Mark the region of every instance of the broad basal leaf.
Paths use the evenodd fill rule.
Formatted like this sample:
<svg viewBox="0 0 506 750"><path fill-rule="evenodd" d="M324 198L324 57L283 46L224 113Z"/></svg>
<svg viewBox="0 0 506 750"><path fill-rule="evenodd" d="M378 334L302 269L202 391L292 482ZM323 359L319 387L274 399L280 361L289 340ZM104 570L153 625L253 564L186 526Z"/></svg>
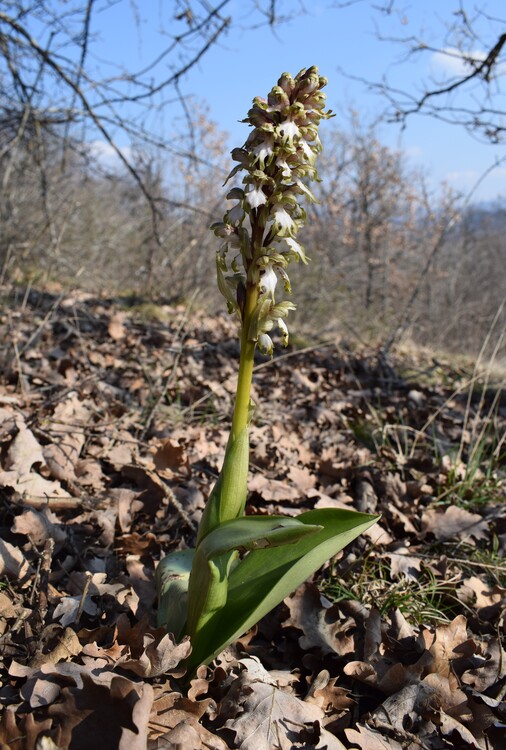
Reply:
<svg viewBox="0 0 506 750"><path fill-rule="evenodd" d="M351 541L377 521L378 517L339 509L323 509L306 512L297 517L297 521L313 526L322 526L321 530L300 539L297 543L252 550L231 572L229 577L227 601L221 609L216 611L199 633L199 637L193 644L193 650L189 660L190 671L203 663L209 663L228 645L252 626Z"/></svg>

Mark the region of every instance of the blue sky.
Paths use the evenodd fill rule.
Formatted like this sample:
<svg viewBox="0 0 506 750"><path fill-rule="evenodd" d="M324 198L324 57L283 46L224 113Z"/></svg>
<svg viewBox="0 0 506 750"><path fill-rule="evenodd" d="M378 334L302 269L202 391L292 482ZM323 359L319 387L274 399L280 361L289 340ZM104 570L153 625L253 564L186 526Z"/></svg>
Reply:
<svg viewBox="0 0 506 750"><path fill-rule="evenodd" d="M242 30L235 26L180 83L189 104L207 105L211 119L230 134L230 146L241 145L247 134L246 126L237 123L246 113L254 95L266 95L284 69L294 74L301 68L315 63L329 80L327 89L328 105L336 112L335 125L345 127L348 108L357 110L365 122L375 118L385 106L383 98L367 90L365 85L346 76L343 71L360 78L379 81L386 73L397 86L416 91L428 74L443 75L441 61L431 54L399 64L404 48L377 38L377 31L388 37L416 35L424 28L427 41L437 43L441 38L441 30L459 4L458 0L428 0L396 3L403 11L386 16L374 11L366 0L338 9L329 7L332 3L325 0L306 0L305 5L309 10L273 31L268 27ZM379 131L381 140L388 145L405 150L411 166L423 169L434 186L444 180L457 190L467 192L484 171L497 159L506 156L506 147L482 144L459 127L437 122L427 117L412 116L403 133L397 125L382 125ZM96 17L94 31L100 37L99 52L104 58L133 67L147 63L168 41L162 30L170 31L171 6L175 5L167 0L140 2L138 26L124 2ZM506 165L492 173L482 184L474 197L479 200L491 200L506 196ZM252 3L233 0L225 9L246 27L254 20L243 13ZM492 15L504 18L504 0L484 0L478 4ZM297 7L296 1L285 0L281 7ZM164 121L169 128L170 111ZM501 106L506 107L503 94Z"/></svg>

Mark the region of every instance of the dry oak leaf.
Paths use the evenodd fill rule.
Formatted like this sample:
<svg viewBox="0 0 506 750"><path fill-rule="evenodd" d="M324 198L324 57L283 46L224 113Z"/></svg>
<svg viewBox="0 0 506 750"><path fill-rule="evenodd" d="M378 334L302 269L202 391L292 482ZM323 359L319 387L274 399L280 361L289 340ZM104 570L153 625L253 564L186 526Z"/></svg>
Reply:
<svg viewBox="0 0 506 750"><path fill-rule="evenodd" d="M457 591L457 596L459 600L477 609L480 616L485 620L491 620L495 615L499 613L502 607L506 607L506 588L501 587L497 584L491 587L481 578L473 576L465 579Z"/></svg>
<svg viewBox="0 0 506 750"><path fill-rule="evenodd" d="M388 724L397 731L408 730L412 729L417 724L419 717L424 716L431 707L431 701L434 691L432 687L421 682L417 682L413 684L408 684L387 698L372 714L374 721L383 722L388 716Z"/></svg>
<svg viewBox="0 0 506 750"><path fill-rule="evenodd" d="M71 498L70 494L62 488L59 482L46 479L35 472L30 472L23 474L19 474L14 471L0 472L0 487L8 487L19 493L22 497L47 499L60 498Z"/></svg>
<svg viewBox="0 0 506 750"><path fill-rule="evenodd" d="M278 688L272 682L268 672L257 666L255 670L255 677L251 676L246 668L235 681L221 706L224 710L225 704L229 713L233 713L233 717L227 720L224 726L235 733L235 746L239 750L291 750L298 747L314 750L344 750L342 743L333 735L321 726L325 714L318 706L310 704L301 700L288 690ZM311 737L311 745L307 742L311 733L317 735Z"/></svg>
<svg viewBox="0 0 506 750"><path fill-rule="evenodd" d="M186 447L175 439L168 438L164 440L153 456L153 460L155 467L158 471L163 471L167 469L177 472L183 470L189 477L191 474L191 469Z"/></svg>
<svg viewBox="0 0 506 750"><path fill-rule="evenodd" d="M506 652L502 647L500 642L497 638L493 637L487 642L484 652L482 664L472 669L467 670L462 676L462 683L469 685L478 692L483 692L493 685L498 684L502 678L506 676Z"/></svg>
<svg viewBox="0 0 506 750"><path fill-rule="evenodd" d="M445 712L441 712L440 717L440 730L443 735L449 738L454 748L465 748L469 750L489 750L490 745L485 738L476 738L471 731L455 718L446 714Z"/></svg>
<svg viewBox="0 0 506 750"><path fill-rule="evenodd" d="M124 533L130 531L135 514L143 508L143 503L140 499L140 492L127 488L113 488L108 492L109 496L115 499L117 503L117 517L121 532Z"/></svg>
<svg viewBox="0 0 506 750"><path fill-rule="evenodd" d="M82 647L78 637L74 630L70 628L65 628L58 636L57 642L48 653L37 652L30 662L30 667L35 669L46 663L56 663L69 660L81 653Z"/></svg>
<svg viewBox="0 0 506 750"><path fill-rule="evenodd" d="M66 626L76 621L80 609L92 617L99 615L102 610L103 598L108 595L119 605L130 605L129 599L137 599L137 596L133 590L122 583L110 584L106 583L107 574L103 573L84 573L75 571L69 575L68 590L74 595L63 597L54 610L53 619L58 620L62 626ZM82 604L83 595L86 590L86 595Z"/></svg>
<svg viewBox="0 0 506 750"><path fill-rule="evenodd" d="M13 619L21 615L23 611L23 607L18 605L16 606L8 595L4 591L0 590L0 615L3 620ZM31 612L28 609L27 612ZM2 633L5 631L0 631Z"/></svg>
<svg viewBox="0 0 506 750"><path fill-rule="evenodd" d="M328 671L324 669L316 676L310 686L308 693L304 699L307 702L317 705L327 713L330 712L334 714L337 712L341 712L351 707L356 702L349 696L349 691L336 685L337 677L331 677Z"/></svg>
<svg viewBox="0 0 506 750"><path fill-rule="evenodd" d="M165 734L155 740L148 741L147 750L227 750L228 746L225 742L202 726L192 717L185 716L175 727Z"/></svg>
<svg viewBox="0 0 506 750"><path fill-rule="evenodd" d="M25 578L31 574L33 570L20 549L5 541L0 538L0 576L5 576L8 578L20 580Z"/></svg>
<svg viewBox="0 0 506 750"><path fill-rule="evenodd" d="M90 421L91 412L85 402L81 402L75 392L74 392L56 406L53 416L47 428L51 435L54 442L44 447L43 451L45 462L53 478L65 481L71 481L75 479L75 466L85 442L84 426Z"/></svg>
<svg viewBox="0 0 506 750"><path fill-rule="evenodd" d="M57 742L63 747L78 750L89 750L90 746L104 750L145 750L147 741L147 728L153 700L153 688L147 683L138 683L113 673L97 660L91 667L71 663L45 664L36 670L13 662L9 670L10 676L27 679L19 692L32 709L46 707L46 714L52 718L58 727Z"/></svg>
<svg viewBox="0 0 506 750"><path fill-rule="evenodd" d="M451 662L459 657L459 653L455 653L456 648L467 641L467 637L466 618L462 615L458 615L451 623L443 624L437 626L433 635L425 631L424 636L429 651L432 657L432 662L427 671L448 677L452 671Z"/></svg>
<svg viewBox="0 0 506 750"><path fill-rule="evenodd" d="M458 539L472 544L472 540L478 540L489 537L489 528L488 524L479 514L473 513L454 505L450 505L443 511L433 508L426 511L422 516L422 527L423 531L432 533L438 541Z"/></svg>
<svg viewBox="0 0 506 750"><path fill-rule="evenodd" d="M65 541L67 534L64 526L58 522L56 515L46 508L41 511L30 509L25 510L23 513L15 518L12 528L13 533L27 535L36 546L40 546L49 538L53 539L57 545L61 544Z"/></svg>
<svg viewBox="0 0 506 750"><path fill-rule="evenodd" d="M6 471L0 471L0 486L10 488L24 496L43 497L71 497L68 493L64 491L59 483L44 478L30 469L36 464L45 465L45 460L42 447L33 434L22 422L18 421L17 424L19 431L9 447L5 462Z"/></svg>
<svg viewBox="0 0 506 750"><path fill-rule="evenodd" d="M407 686L417 683L424 669L425 662L430 661L430 655L422 656L415 664L407 666L398 662L391 665L388 659L376 662L375 666L366 662L350 661L343 668L344 673L358 681L376 688L388 696L394 695Z"/></svg>
<svg viewBox="0 0 506 750"><path fill-rule="evenodd" d="M185 668L179 665L191 654L191 645L189 640L186 636L181 642L177 643L172 635L166 633L164 628L150 629L146 616L132 627L126 615L120 615L116 624L118 643L128 647L118 659L115 665L133 672L142 677L152 677L169 673L178 678L185 673Z"/></svg>
<svg viewBox="0 0 506 750"><path fill-rule="evenodd" d="M0 407L0 440L2 440L11 433L15 429L16 425L20 418L11 408L6 408ZM1 395L0 397L0 403L2 400Z"/></svg>
<svg viewBox="0 0 506 750"><path fill-rule="evenodd" d="M222 739L213 734L198 722L205 711L205 707L190 699L184 697L179 693L166 689L153 703L150 719L150 740L148 744L149 750L180 748L195 750L226 750L227 746Z"/></svg>
<svg viewBox="0 0 506 750"><path fill-rule="evenodd" d="M49 731L52 723L50 719L37 720L32 713L23 714L7 708L4 714L0 718L0 750L39 750L40 744L40 738L44 737L45 733Z"/></svg>
<svg viewBox="0 0 506 750"><path fill-rule="evenodd" d="M305 650L317 648L324 654L337 654L341 656L355 652L355 645L353 636L348 635L349 628L356 623L349 619L342 621L338 604L332 605L318 590L313 584L304 584L290 597L284 600L290 611L290 618L283 623L283 627L295 627L305 634L299 638L299 646Z"/></svg>
<svg viewBox="0 0 506 750"><path fill-rule="evenodd" d="M390 561L390 571L393 576L402 577L408 580L418 580L421 569L422 559L409 555L409 550L405 547L399 547L393 552L386 552L382 556Z"/></svg>
<svg viewBox="0 0 506 750"><path fill-rule="evenodd" d="M176 643L172 634L146 634L144 638L144 650L137 658L121 657L117 662L117 666L130 671L143 678L149 678L175 672L181 673L182 669L179 664L188 657L191 651L191 645L188 637L184 638L180 643Z"/></svg>
<svg viewBox="0 0 506 750"><path fill-rule="evenodd" d="M419 750L420 745L410 745L402 744L364 725L357 724L355 729L345 729L345 734L348 741L352 743L353 748L357 747L361 750L415 750Z"/></svg>
<svg viewBox="0 0 506 750"><path fill-rule="evenodd" d="M282 500L297 501L303 502L304 498L297 488L279 480L271 479L260 474L256 474L249 483L250 491L255 491L265 500L271 502L278 502Z"/></svg>
<svg viewBox="0 0 506 750"><path fill-rule="evenodd" d="M135 683L124 677L112 674L109 684L105 685L90 672L83 672L82 677L82 688L65 686L61 691L61 700L49 707L48 714L60 723L61 729L61 743L63 747L70 747L74 750L89 750L94 747L104 750L146 750L148 725L153 696L153 688L148 683Z"/></svg>
<svg viewBox="0 0 506 750"><path fill-rule="evenodd" d="M42 447L31 431L27 428L23 422L18 421L17 424L19 430L18 433L12 442L7 453L5 464L5 468L20 475L27 474L35 463L44 464L44 457Z"/></svg>
<svg viewBox="0 0 506 750"><path fill-rule="evenodd" d="M42 497L48 498L53 497L70 497L69 493L63 490L60 484L44 478L30 469L36 464L44 465L45 461L42 448L31 431L19 420L17 424L19 431L10 446L4 463L6 470L0 472L0 487L9 487L23 496Z"/></svg>

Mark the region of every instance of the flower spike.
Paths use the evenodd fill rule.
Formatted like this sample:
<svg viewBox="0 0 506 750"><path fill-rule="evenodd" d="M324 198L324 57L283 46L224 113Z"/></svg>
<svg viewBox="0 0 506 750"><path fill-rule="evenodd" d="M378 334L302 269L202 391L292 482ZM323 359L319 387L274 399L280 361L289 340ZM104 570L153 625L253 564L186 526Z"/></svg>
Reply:
<svg viewBox="0 0 506 750"><path fill-rule="evenodd" d="M217 222L210 227L223 241L218 254L219 287L226 300L229 311L237 313L250 338L264 352L272 354L274 344L267 333L276 324L281 330L284 344L288 344L288 329L283 318L294 305L286 302L281 314L272 312L276 306L275 291L281 288L290 293L290 282L286 268L293 259L308 262L301 244L295 239L306 218L300 200L316 201L307 183L319 179L314 164L321 147L317 132L320 121L333 115L325 109L325 95L321 90L328 81L318 73L316 65L302 70L294 77L284 72L266 98L256 97L245 121L252 129L244 145L231 151L236 164L226 181L242 175L242 185L233 187L226 197L237 202L224 214L223 222ZM239 284L254 301L256 309L242 303L242 295L233 295ZM229 247L240 251L232 257L226 258ZM249 320L244 320L245 310L249 311ZM278 277L284 282L277 288Z"/></svg>

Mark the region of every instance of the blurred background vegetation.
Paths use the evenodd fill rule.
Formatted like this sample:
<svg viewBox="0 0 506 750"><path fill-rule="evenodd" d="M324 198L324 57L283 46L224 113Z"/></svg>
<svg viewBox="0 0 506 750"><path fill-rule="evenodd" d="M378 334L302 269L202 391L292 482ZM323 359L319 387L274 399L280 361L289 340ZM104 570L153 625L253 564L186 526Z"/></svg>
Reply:
<svg viewBox="0 0 506 750"><path fill-rule="evenodd" d="M228 171L226 139L203 109L187 113L187 130L162 136L130 116L138 101L145 108L161 106L160 91L185 103L180 88L185 73L234 24L233 3L187 2L165 3L178 28L167 41L166 53L175 63L162 81L141 72L101 78L86 66L93 40L89 32L91 17L112 2L0 1L0 282L4 288L31 285L60 290L77 286L90 292L172 303L192 299L212 312L224 308L216 290L214 267L216 240L207 227L224 213L223 181ZM295 329L322 338L342 333L367 341L379 340L386 350L403 338L441 350L477 353L491 330L504 331L506 286L506 200L479 205L443 187L434 190L423 173L414 171L404 153L382 144L380 121L370 122L351 108L345 125L326 124L316 205L310 207L302 239L312 263L291 277L298 307ZM453 18L454 42L467 65L462 74L421 93L418 100L394 102L396 92L381 84L399 119L408 118L413 110L427 107L429 116L445 115L453 127L467 127L500 146L504 139L504 98L498 86L505 67L506 18L496 19L489 37L480 41L487 54L473 58L473 18L463 12ZM465 87L470 81L482 88L490 104L463 116L444 97L448 86ZM250 2L256 21L276 26L279 3ZM90 124L114 159L98 158L96 140L92 144L85 123ZM285 17L300 9L300 3L283 3ZM128 135L129 149L116 145ZM258 93L252 79L251 95Z"/></svg>

